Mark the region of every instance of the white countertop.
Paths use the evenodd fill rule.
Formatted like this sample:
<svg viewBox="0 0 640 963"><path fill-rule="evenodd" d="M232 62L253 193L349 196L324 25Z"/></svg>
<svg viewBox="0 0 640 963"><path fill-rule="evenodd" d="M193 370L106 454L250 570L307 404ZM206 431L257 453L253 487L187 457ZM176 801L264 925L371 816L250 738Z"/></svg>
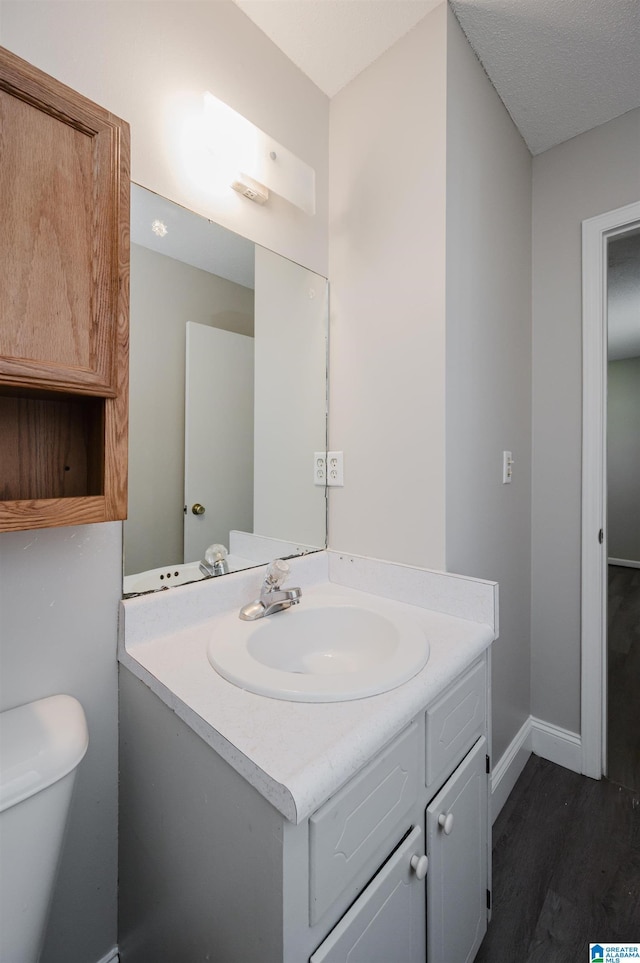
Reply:
<svg viewBox="0 0 640 963"><path fill-rule="evenodd" d="M164 615L148 597L123 602L125 617L120 646L120 662L157 694L195 732L291 821L299 824L363 766L472 662L482 655L496 635L496 625L426 609L424 597L416 605L385 598L389 611L403 612L422 625L430 642L430 656L424 668L409 681L383 694L346 702L320 703L287 702L254 694L225 681L211 666L206 655L209 640L219 618L233 609L238 598L247 601L256 576L254 571L225 576L217 594L221 598L207 617L202 590L212 591L211 580L207 586L186 586L163 593ZM372 596L368 593L328 580L327 552L292 562L291 583L303 585L303 600L328 592L363 604ZM485 612L495 605L495 584L463 579L471 584L476 593L486 586ZM171 608L180 603L186 612L197 609L196 621L181 620ZM363 561L364 568L375 564L377 570L390 563ZM436 572L439 578L458 578Z"/></svg>

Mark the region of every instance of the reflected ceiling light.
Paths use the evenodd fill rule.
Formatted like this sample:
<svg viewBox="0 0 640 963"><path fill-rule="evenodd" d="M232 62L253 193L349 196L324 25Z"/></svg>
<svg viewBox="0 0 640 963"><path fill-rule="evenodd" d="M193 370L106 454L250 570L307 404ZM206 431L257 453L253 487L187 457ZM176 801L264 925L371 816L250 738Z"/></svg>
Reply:
<svg viewBox="0 0 640 963"><path fill-rule="evenodd" d="M224 169L228 184L248 198L262 204L266 203L270 191L285 199L308 214L315 215L315 173L314 169L210 93L204 93L204 112L207 142L219 172Z"/></svg>
<svg viewBox="0 0 640 963"><path fill-rule="evenodd" d="M151 231L159 237L164 237L168 234L168 229L165 223L158 219L155 219L151 225Z"/></svg>

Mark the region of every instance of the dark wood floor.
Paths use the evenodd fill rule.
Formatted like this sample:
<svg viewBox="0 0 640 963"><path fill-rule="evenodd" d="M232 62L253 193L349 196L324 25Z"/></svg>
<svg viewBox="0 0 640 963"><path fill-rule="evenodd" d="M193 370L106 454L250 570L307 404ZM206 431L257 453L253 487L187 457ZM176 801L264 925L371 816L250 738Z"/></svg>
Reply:
<svg viewBox="0 0 640 963"><path fill-rule="evenodd" d="M608 577L609 586L608 591L608 736L607 741L608 777L611 781L640 792L640 569L615 566L609 566Z"/></svg>
<svg viewBox="0 0 640 963"><path fill-rule="evenodd" d="M588 942L640 942L640 794L605 780L591 780L533 755L493 827L493 917L475 963L588 963Z"/></svg>

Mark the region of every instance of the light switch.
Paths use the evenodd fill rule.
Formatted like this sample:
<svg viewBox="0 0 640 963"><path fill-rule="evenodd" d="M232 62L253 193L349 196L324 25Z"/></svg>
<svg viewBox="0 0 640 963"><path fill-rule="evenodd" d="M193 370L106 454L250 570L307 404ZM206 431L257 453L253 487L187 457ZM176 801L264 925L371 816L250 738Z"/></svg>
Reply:
<svg viewBox="0 0 640 963"><path fill-rule="evenodd" d="M514 461L512 456L512 452L508 451L503 451L503 479L502 477L503 484L510 484L512 479L512 473Z"/></svg>

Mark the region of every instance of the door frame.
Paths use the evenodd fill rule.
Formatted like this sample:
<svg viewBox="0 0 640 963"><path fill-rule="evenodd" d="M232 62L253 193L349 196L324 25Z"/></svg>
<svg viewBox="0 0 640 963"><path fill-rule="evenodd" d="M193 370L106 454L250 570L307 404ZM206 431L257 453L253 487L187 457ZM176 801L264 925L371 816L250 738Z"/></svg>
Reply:
<svg viewBox="0 0 640 963"><path fill-rule="evenodd" d="M606 451L607 376L607 241L640 225L640 201L582 221L583 384L582 483L581 670L581 723L582 773L597 780L607 773L607 540L606 518L607 472ZM598 540L601 529L604 534L602 543Z"/></svg>

